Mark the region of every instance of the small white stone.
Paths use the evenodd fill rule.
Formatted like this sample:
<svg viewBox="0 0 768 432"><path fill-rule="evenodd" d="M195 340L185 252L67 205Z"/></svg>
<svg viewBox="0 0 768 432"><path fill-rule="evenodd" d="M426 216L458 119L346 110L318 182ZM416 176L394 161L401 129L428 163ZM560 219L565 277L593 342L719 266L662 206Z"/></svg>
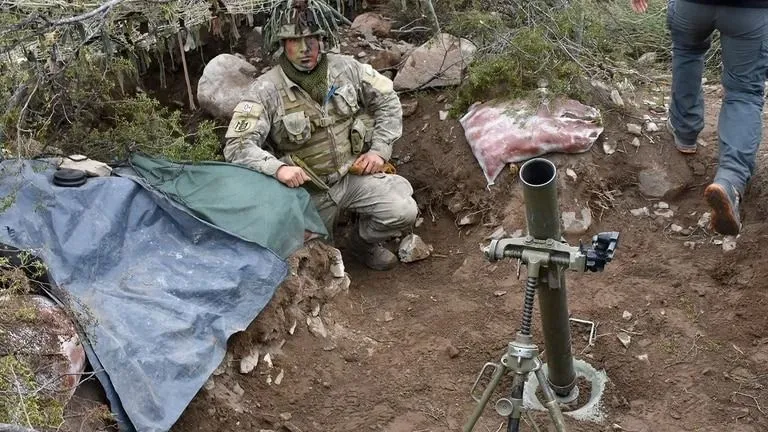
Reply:
<svg viewBox="0 0 768 432"><path fill-rule="evenodd" d="M648 216L650 215L649 210L647 207L641 207L643 208L631 209L630 212L631 214L636 217L644 216Z"/></svg>
<svg viewBox="0 0 768 432"><path fill-rule="evenodd" d="M358 59L359 58L362 58L366 56L368 54L364 51L362 51L357 54Z"/></svg>
<svg viewBox="0 0 768 432"><path fill-rule="evenodd" d="M631 320L633 315L632 314L631 312L625 310L622 315L622 318L626 321L627 321Z"/></svg>
<svg viewBox="0 0 768 432"><path fill-rule="evenodd" d="M707 228L709 225L711 218L711 213L709 212L705 212L699 219L697 223L697 225L701 228Z"/></svg>
<svg viewBox="0 0 768 432"><path fill-rule="evenodd" d="M652 122L648 122L646 125L646 130L649 132L657 132L659 129L658 125L656 123Z"/></svg>
<svg viewBox="0 0 768 432"><path fill-rule="evenodd" d="M617 337L622 344L626 348L628 348L631 342L631 338L629 334L622 332L618 332Z"/></svg>
<svg viewBox="0 0 768 432"><path fill-rule="evenodd" d="M270 353L268 353L264 355L263 359L267 366L267 367L271 369L273 366Z"/></svg>
<svg viewBox="0 0 768 432"><path fill-rule="evenodd" d="M279 386L284 378L284 370L282 369L280 369L280 371L275 379L274 383Z"/></svg>
<svg viewBox="0 0 768 432"><path fill-rule="evenodd" d="M683 231L683 227L676 224L672 224L670 227L671 230L675 233L679 233Z"/></svg>
<svg viewBox="0 0 768 432"><path fill-rule="evenodd" d="M631 145L634 146L635 148L639 148L641 144L639 139L640 138L636 137L632 140Z"/></svg>
<svg viewBox="0 0 768 432"><path fill-rule="evenodd" d="M640 136L642 135L642 130L641 125L629 123L631 124L627 124L627 132L633 135Z"/></svg>
<svg viewBox="0 0 768 432"><path fill-rule="evenodd" d="M654 214L658 216L661 216L665 218L671 218L674 216L674 212L672 210L668 209L660 209L655 211L654 210Z"/></svg>
<svg viewBox="0 0 768 432"><path fill-rule="evenodd" d="M289 329L288 331L290 335L293 335L297 326L297 322L298 321L294 320L292 325Z"/></svg>
<svg viewBox="0 0 768 432"><path fill-rule="evenodd" d="M240 373L245 374L249 373L255 369L259 362L259 354L260 356L259 349L253 348L250 353L250 354L241 359L240 364Z"/></svg>
<svg viewBox="0 0 768 432"><path fill-rule="evenodd" d="M658 201L660 202L656 203L655 207L659 209L668 209L670 208L668 203L662 201Z"/></svg>
<svg viewBox="0 0 768 432"><path fill-rule="evenodd" d="M318 337L327 338L327 331L323 322L320 317L307 317L306 322L307 320L307 325L310 332L314 335Z"/></svg>
<svg viewBox="0 0 768 432"><path fill-rule="evenodd" d="M696 242L692 241L686 241L685 243L684 241L684 246L689 248L693 250L694 249L696 248Z"/></svg>
<svg viewBox="0 0 768 432"><path fill-rule="evenodd" d="M503 296L503 295L507 294L507 291L495 291L494 294L497 297Z"/></svg>
<svg viewBox="0 0 768 432"><path fill-rule="evenodd" d="M423 223L424 222L424 218L423 217L419 217L415 222L414 227L416 228L420 227Z"/></svg>
<svg viewBox="0 0 768 432"><path fill-rule="evenodd" d="M566 175L570 177L573 181L576 181L577 179L577 175L573 169L569 168L567 168L566 171Z"/></svg>
<svg viewBox="0 0 768 432"><path fill-rule="evenodd" d="M447 112L449 111L441 111L443 110L439 111L439 117L441 121L443 121L447 119L449 113Z"/></svg>
<svg viewBox="0 0 768 432"><path fill-rule="evenodd" d="M734 236L725 236L723 240L723 242L722 247L725 252L729 252L735 250L737 246L736 237Z"/></svg>
<svg viewBox="0 0 768 432"><path fill-rule="evenodd" d="M603 149L605 154L610 155L616 152L617 148L617 146L616 142L606 141L603 144Z"/></svg>

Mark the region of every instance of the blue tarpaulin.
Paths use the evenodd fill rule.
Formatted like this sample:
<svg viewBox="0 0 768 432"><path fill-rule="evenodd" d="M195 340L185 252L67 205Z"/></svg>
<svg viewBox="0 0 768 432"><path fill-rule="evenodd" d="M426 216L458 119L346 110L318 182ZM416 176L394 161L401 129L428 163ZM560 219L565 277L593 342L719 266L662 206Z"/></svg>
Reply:
<svg viewBox="0 0 768 432"><path fill-rule="evenodd" d="M170 429L224 357L228 338L234 333L245 329L263 309L287 274L287 264L280 256L259 244L231 234L196 217L186 208L129 178L117 176L89 178L86 184L78 187L58 187L51 182L55 167L46 161L7 160L0 162L0 242L31 253L44 261L54 287L67 295L58 299L74 311L85 338L89 361L106 391L123 431L165 431Z"/></svg>

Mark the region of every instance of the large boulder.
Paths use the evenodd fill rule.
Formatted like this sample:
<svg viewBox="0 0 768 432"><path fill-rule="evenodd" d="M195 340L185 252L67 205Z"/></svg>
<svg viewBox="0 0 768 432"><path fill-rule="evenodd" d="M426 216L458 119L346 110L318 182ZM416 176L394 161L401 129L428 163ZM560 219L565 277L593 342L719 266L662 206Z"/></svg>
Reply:
<svg viewBox="0 0 768 432"><path fill-rule="evenodd" d="M11 423L26 424L29 420L34 427L55 427L63 421L62 412L77 388L86 366L86 355L73 322L65 310L46 297L29 293L31 288L23 274L11 275L3 271L0 275L4 281L10 280L19 281L11 284L0 283L0 362L0 417Z"/></svg>
<svg viewBox="0 0 768 432"><path fill-rule="evenodd" d="M350 29L363 35L374 36L382 38L385 38L389 36L391 29L391 22L381 15L374 12L367 12L357 16L352 23Z"/></svg>
<svg viewBox="0 0 768 432"><path fill-rule="evenodd" d="M197 98L201 108L214 117L227 120L231 118L232 112L242 96L258 75L257 69L245 60L237 56L229 54L220 54L212 59L206 66L198 83Z"/></svg>
<svg viewBox="0 0 768 432"><path fill-rule="evenodd" d="M463 77L463 72L472 60L477 48L472 42L466 39L456 37L446 33L441 33L428 41L411 52L404 62L402 67L395 77L394 84L396 90L413 90L421 88L452 86L460 84Z"/></svg>

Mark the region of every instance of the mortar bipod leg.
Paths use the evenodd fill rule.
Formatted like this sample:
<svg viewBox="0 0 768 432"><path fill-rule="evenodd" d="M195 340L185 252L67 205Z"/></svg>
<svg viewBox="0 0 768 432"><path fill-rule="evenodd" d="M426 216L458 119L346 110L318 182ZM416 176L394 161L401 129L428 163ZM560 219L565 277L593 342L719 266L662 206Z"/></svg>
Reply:
<svg viewBox="0 0 768 432"><path fill-rule="evenodd" d="M470 418L465 425L462 432L471 432L482 414L487 403L507 370L505 366L501 364L494 364L495 368L494 373L488 385L483 393L481 398L477 400L477 404ZM480 377L479 375L478 380L479 382ZM480 375L482 375L482 369Z"/></svg>
<svg viewBox="0 0 768 432"><path fill-rule="evenodd" d="M549 385L547 378L539 364L535 371L536 376L540 385L546 401L544 404L549 412L557 432L567 432L563 416L553 390Z"/></svg>

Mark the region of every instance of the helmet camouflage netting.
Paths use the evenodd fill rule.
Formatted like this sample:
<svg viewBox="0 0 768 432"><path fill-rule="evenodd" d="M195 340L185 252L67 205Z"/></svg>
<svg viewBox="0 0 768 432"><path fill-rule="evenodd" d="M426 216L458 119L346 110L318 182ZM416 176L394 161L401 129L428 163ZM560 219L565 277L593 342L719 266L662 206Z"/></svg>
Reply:
<svg viewBox="0 0 768 432"><path fill-rule="evenodd" d="M338 31L339 27L337 21L347 21L337 11L321 0L281 0L275 6L263 30L264 42L266 49L271 52L278 48L280 40L310 36L318 36L325 39L327 48L332 48L338 44Z"/></svg>

